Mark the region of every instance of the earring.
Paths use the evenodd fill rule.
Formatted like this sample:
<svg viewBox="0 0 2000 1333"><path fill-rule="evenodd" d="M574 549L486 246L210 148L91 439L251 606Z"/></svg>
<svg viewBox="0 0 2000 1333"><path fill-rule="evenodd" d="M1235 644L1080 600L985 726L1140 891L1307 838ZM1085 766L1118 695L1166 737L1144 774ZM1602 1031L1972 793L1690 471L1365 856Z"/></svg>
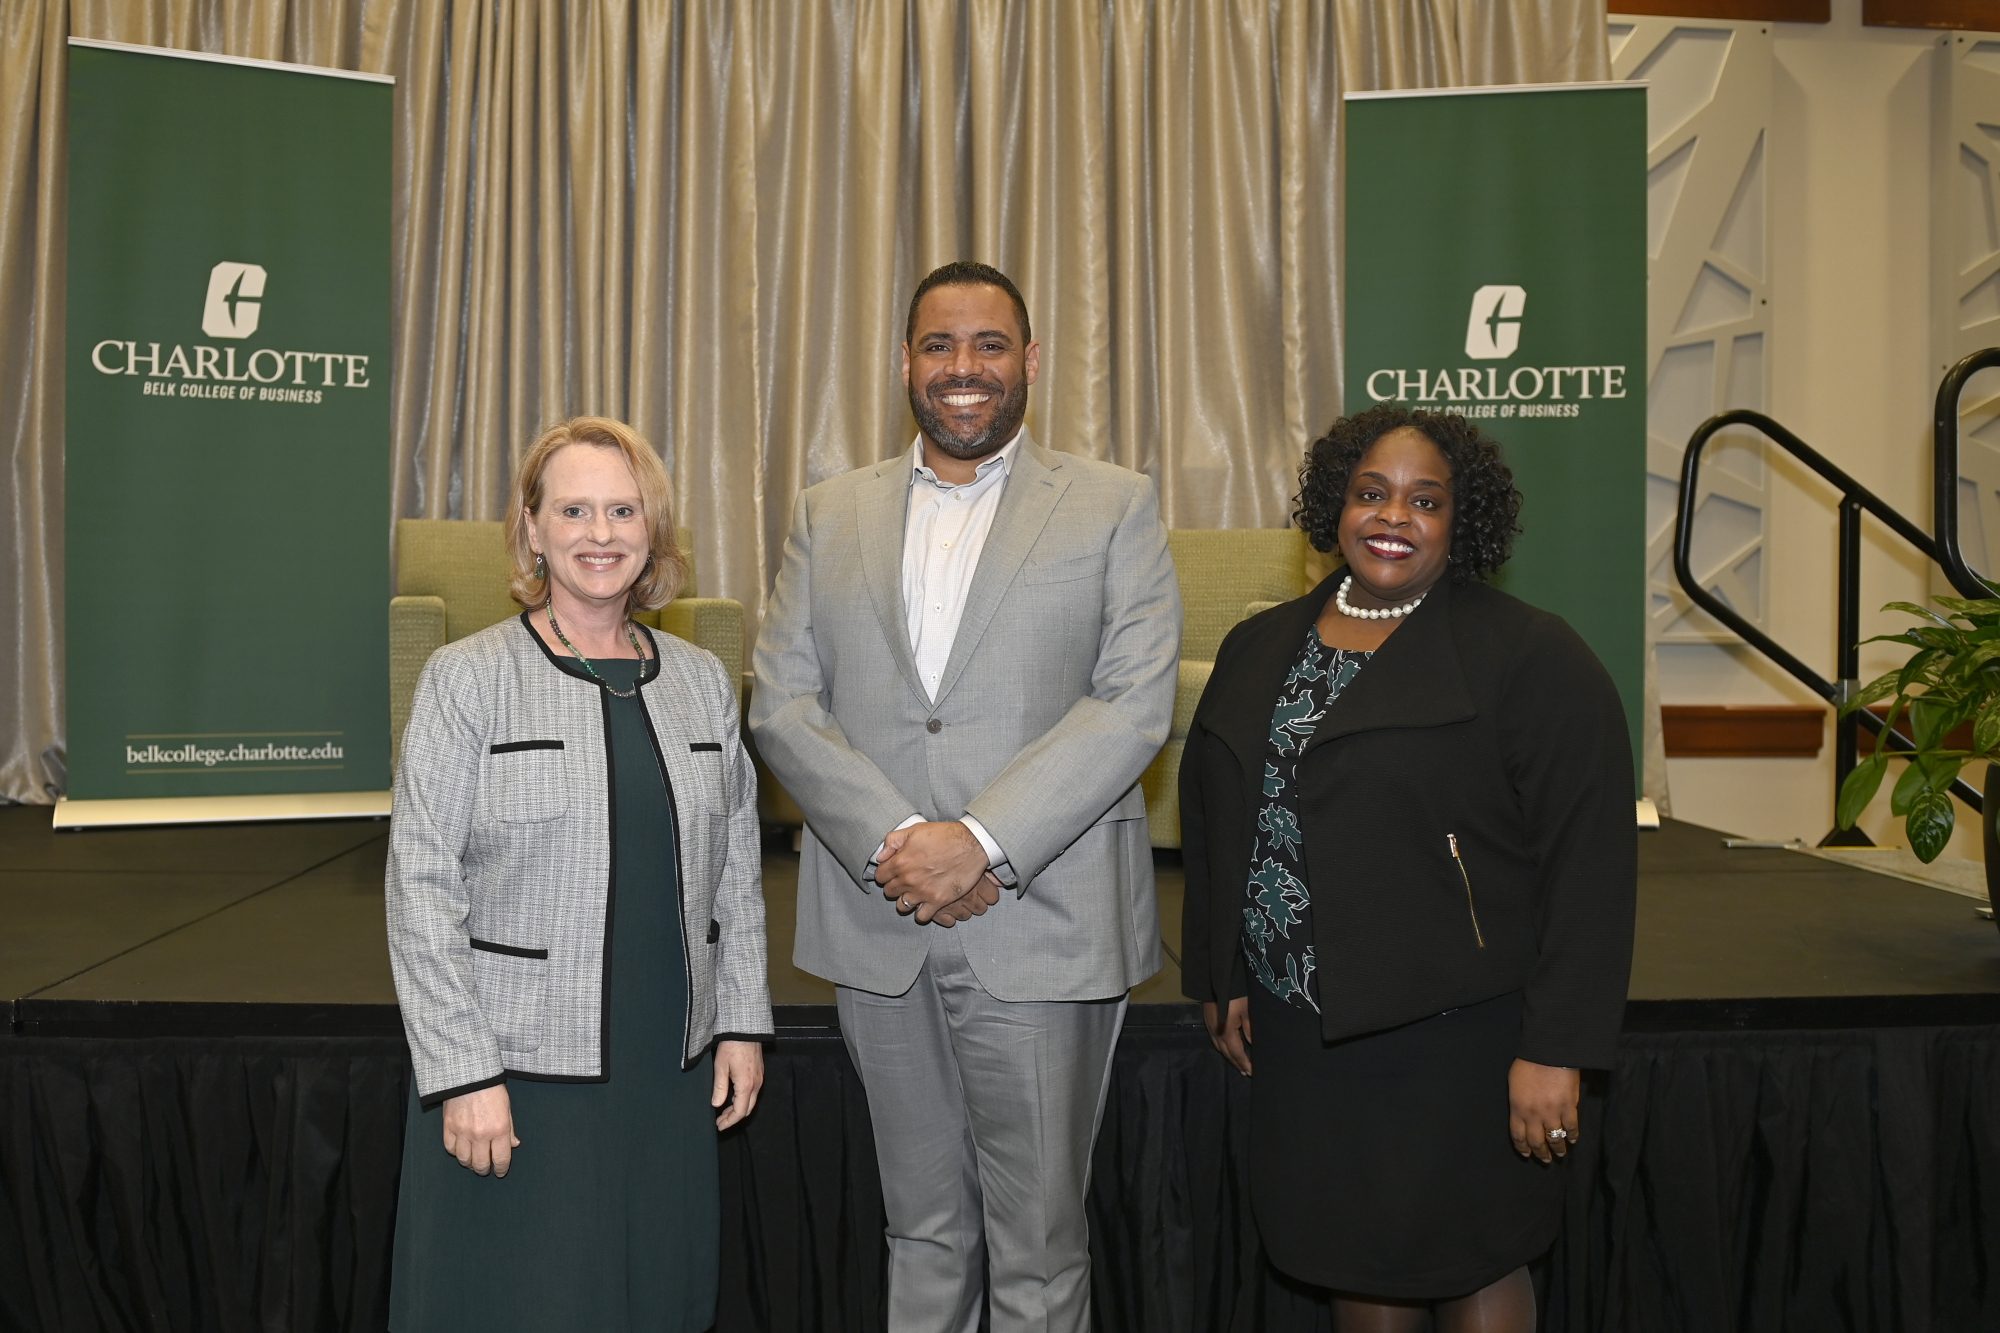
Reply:
<svg viewBox="0 0 2000 1333"><path fill-rule="evenodd" d="M655 558L650 552L642 570L642 575L649 572L654 568Z"/></svg>
<svg viewBox="0 0 2000 1333"><path fill-rule="evenodd" d="M543 554L536 551L533 577L538 580L543 579L547 573Z"/></svg>

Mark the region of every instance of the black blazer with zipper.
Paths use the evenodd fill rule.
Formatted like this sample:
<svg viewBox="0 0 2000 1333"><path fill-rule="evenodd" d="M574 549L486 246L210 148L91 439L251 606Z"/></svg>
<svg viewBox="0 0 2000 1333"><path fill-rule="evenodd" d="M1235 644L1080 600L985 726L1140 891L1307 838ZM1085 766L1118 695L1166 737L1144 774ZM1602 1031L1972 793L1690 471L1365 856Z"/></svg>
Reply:
<svg viewBox="0 0 2000 1333"><path fill-rule="evenodd" d="M1559 618L1482 584L1443 582L1390 636L1330 709L1299 760L1300 807L1323 1033L1330 1040L1382 1030L1515 990L1526 994L1519 1057L1556 1066L1609 1067L1613 1057L1629 979L1636 880L1634 777L1626 718L1611 678L1581 639ZM1186 894L1183 915L1182 987L1195 1000L1224 1002L1248 993L1239 937L1271 715L1280 685L1344 569L1304 596L1243 621L1225 638L1193 720L1180 771Z"/></svg>

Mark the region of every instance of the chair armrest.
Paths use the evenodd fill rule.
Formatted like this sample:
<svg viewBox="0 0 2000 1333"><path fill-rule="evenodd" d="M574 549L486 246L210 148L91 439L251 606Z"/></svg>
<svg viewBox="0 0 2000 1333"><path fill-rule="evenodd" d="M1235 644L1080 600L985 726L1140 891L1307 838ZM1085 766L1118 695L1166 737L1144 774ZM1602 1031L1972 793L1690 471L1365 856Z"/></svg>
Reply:
<svg viewBox="0 0 2000 1333"><path fill-rule="evenodd" d="M1183 661L1178 664L1178 674L1174 707L1169 735L1170 740L1184 740L1189 733L1196 708L1213 672L1213 663L1205 661Z"/></svg>
<svg viewBox="0 0 2000 1333"><path fill-rule="evenodd" d="M1213 672L1213 663L1206 661L1180 661L1178 665L1177 685L1169 737L1140 780L1146 798L1151 845L1157 848L1175 848L1181 845L1181 826L1179 812L1179 771L1194 712Z"/></svg>
<svg viewBox="0 0 2000 1333"><path fill-rule="evenodd" d="M445 602L441 596L403 595L392 598L389 605L389 681L392 766L399 761L401 741L409 718L418 679L429 656L445 643Z"/></svg>
<svg viewBox="0 0 2000 1333"><path fill-rule="evenodd" d="M742 732L742 741L755 769L758 787L759 821L765 825L787 828L794 831L793 848L797 850L798 842L796 831L803 828L806 817L796 801L764 764L752 733L746 725ZM754 687L754 676L748 672L742 675L739 702L747 715L748 702Z"/></svg>
<svg viewBox="0 0 2000 1333"><path fill-rule="evenodd" d="M720 659L730 680L740 679L744 668L744 640L745 612L740 602L723 598L685 597L670 602L657 613L659 628L707 650Z"/></svg>

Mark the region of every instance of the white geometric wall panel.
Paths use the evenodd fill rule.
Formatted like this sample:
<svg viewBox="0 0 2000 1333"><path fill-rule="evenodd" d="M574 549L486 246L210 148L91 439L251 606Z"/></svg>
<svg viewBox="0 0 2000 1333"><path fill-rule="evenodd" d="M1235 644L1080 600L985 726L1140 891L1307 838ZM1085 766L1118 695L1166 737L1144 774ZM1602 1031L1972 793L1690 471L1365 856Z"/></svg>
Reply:
<svg viewBox="0 0 2000 1333"><path fill-rule="evenodd" d="M1609 29L1614 77L1648 82L1648 239L1649 245L1647 558L1650 629L1661 642L1708 642L1735 638L1689 604L1673 576L1672 553L1680 468L1688 437L1704 419L1731 408L1766 408L1771 347L1767 182L1768 133L1772 114L1773 51L1769 25L1611 15ZM1763 623L1767 598L1768 474L1759 435L1736 431L1712 442L1704 452L1691 562L1701 582L1753 623Z"/></svg>
<svg viewBox="0 0 2000 1333"><path fill-rule="evenodd" d="M1939 38L1932 186L1933 342L1938 377L1964 355L2000 344L2000 34L1958 33ZM2000 569L2000 371L1987 371L1971 380L1961 398L1958 508L1962 552L1974 570L1990 578Z"/></svg>

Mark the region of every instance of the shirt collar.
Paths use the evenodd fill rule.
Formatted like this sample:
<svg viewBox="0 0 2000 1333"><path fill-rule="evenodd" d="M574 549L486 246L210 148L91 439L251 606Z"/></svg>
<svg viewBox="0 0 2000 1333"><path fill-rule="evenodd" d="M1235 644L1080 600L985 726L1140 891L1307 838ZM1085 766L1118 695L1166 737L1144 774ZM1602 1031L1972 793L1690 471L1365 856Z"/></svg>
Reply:
<svg viewBox="0 0 2000 1333"><path fill-rule="evenodd" d="M989 480L996 471L1004 475L1010 472L1012 459L1018 451L1024 431L1017 431L1016 435L999 451L980 462L975 469L975 479L966 485L978 485ZM931 467L924 462L924 440L920 432L914 443L911 456L912 472L912 484L921 479L942 490L956 489L953 484L942 482Z"/></svg>

